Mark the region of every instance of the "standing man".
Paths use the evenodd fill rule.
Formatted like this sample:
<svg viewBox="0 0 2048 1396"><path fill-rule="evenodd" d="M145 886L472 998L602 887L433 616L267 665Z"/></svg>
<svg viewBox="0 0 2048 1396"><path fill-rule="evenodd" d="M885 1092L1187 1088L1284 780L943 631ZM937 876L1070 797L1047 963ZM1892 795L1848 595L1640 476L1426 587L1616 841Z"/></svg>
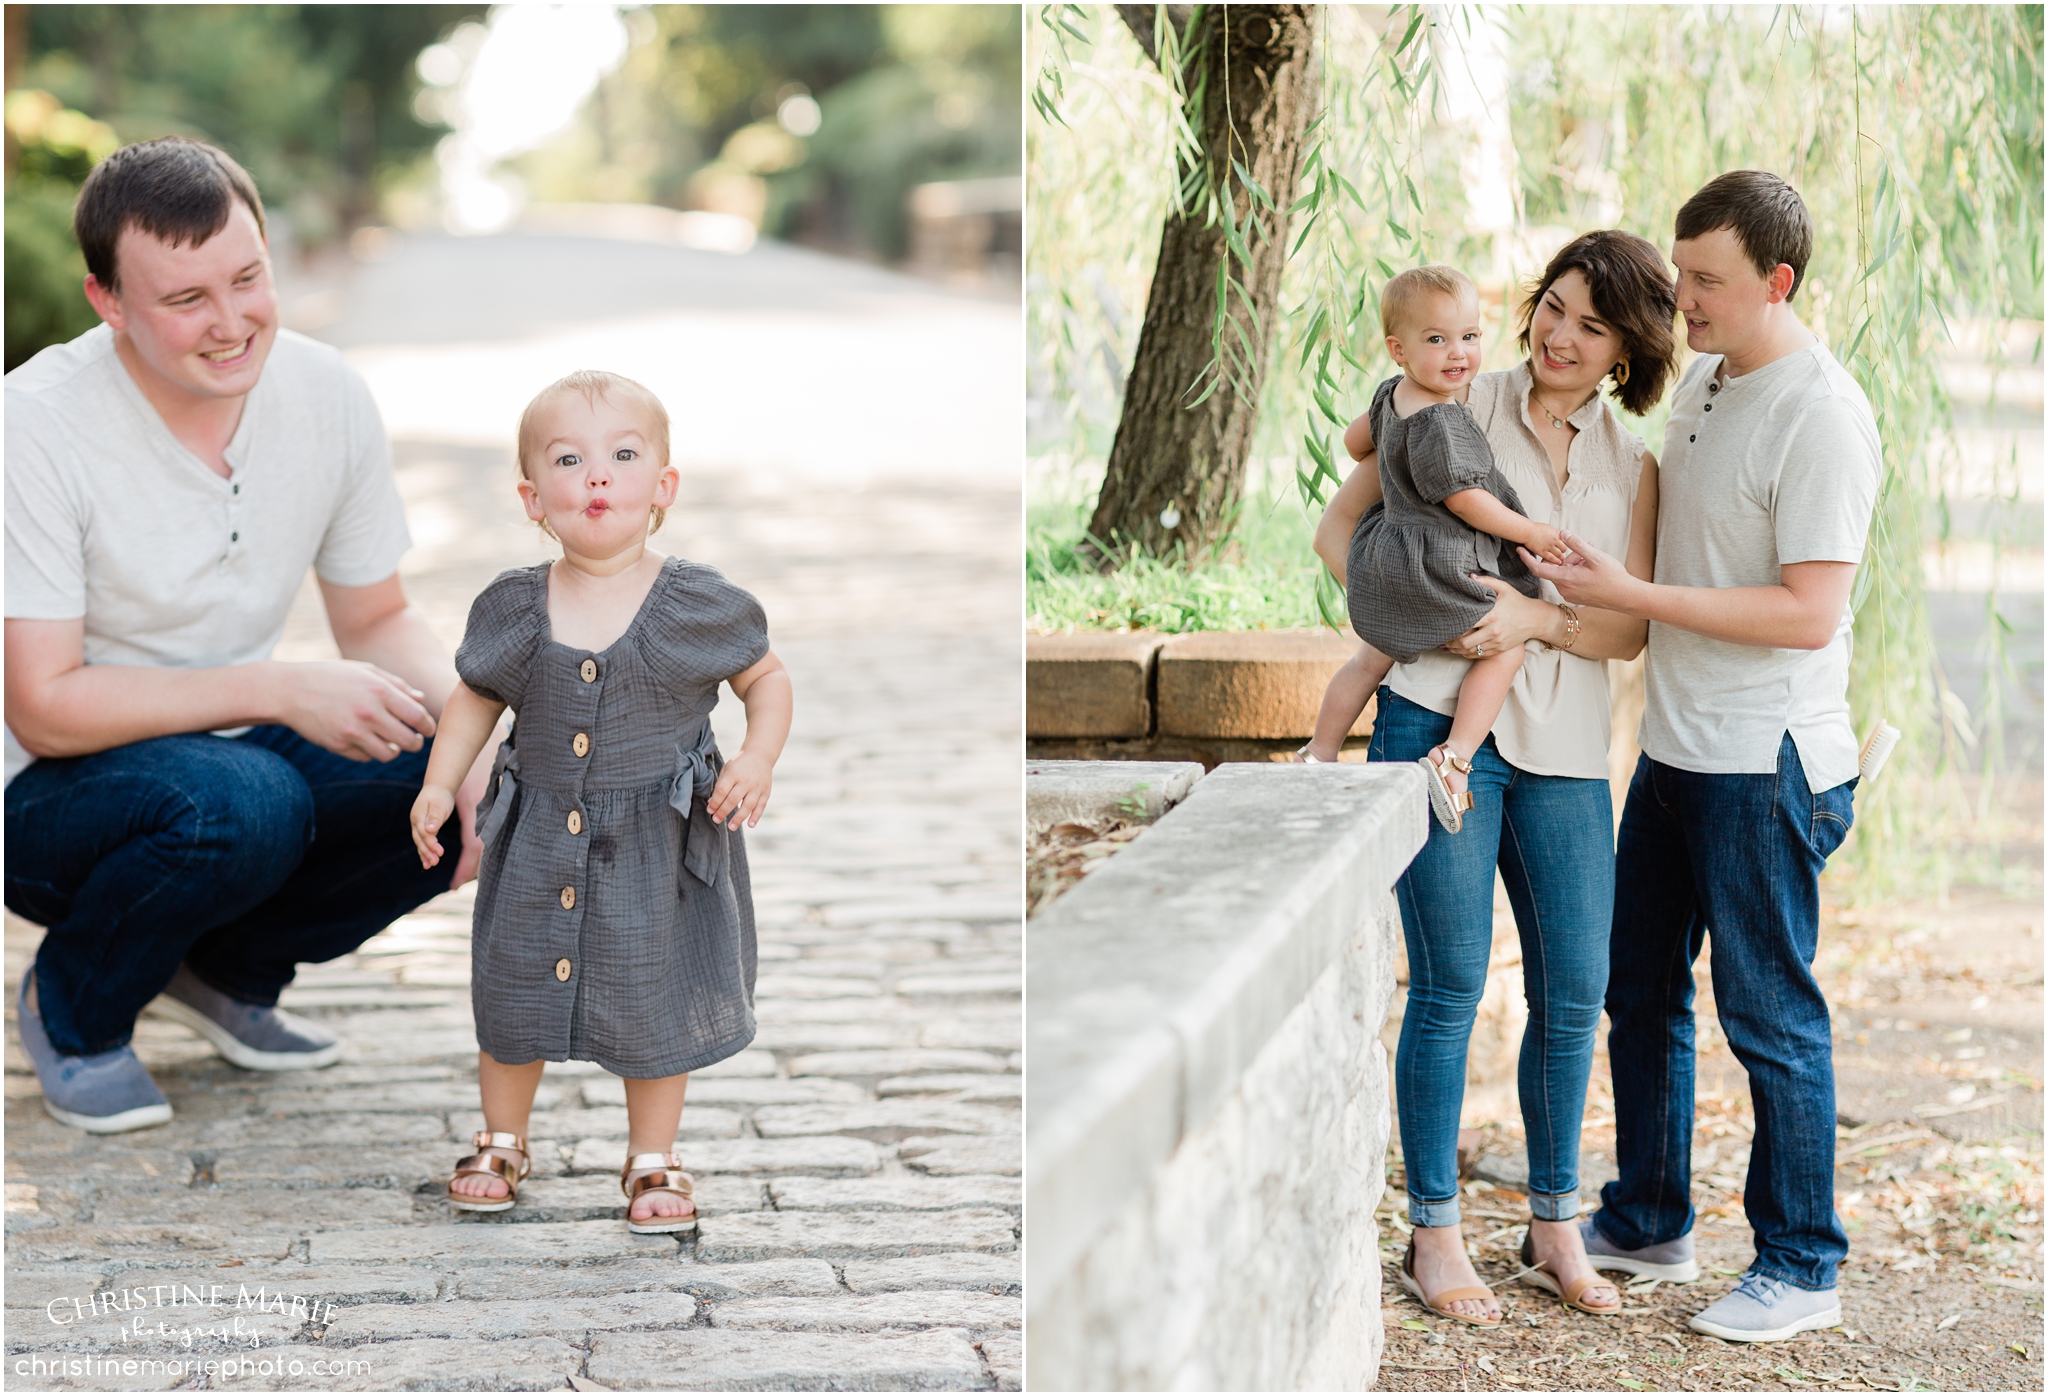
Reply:
<svg viewBox="0 0 2048 1396"><path fill-rule="evenodd" d="M1772 173L1735 170L1710 181L1678 211L1672 259L1693 361L1678 383L1662 456L1655 582L1638 582L1615 560L1570 539L1581 560L1562 566L1531 562L1570 601L1626 612L1650 621L1641 752L1619 831L1608 1009L1620 1175L1582 1227L1594 1266L1681 1281L1696 1278L1689 1188L1694 1109L1693 963L1711 932L1713 985L1721 1024L1751 1083L1756 1125L1744 1199L1758 1253L1737 1288L1690 1321L1695 1330L1733 1341L1774 1341L1841 1322L1835 1278L1848 1241L1832 1201L1836 1115L1829 1011L1811 969L1818 941L1818 874L1849 831L1859 754L1846 700L1852 625L1847 605L1880 481L1880 438L1865 394L1792 308L1812 244L1812 224L1800 195Z"/></svg>
<svg viewBox="0 0 2048 1396"><path fill-rule="evenodd" d="M332 960L452 883L419 867L406 825L438 714L456 679L446 652L405 597L395 567L410 543L380 418L365 385L334 350L280 329L259 195L246 173L219 149L174 137L123 147L90 172L75 211L89 300L105 324L33 358L5 378L5 905L48 928L18 1000L20 1036L53 1117L94 1133L165 1123L172 1109L128 1045L144 1005L202 1033L235 1065L267 1071L327 1065L341 1049L330 1033L274 1007L299 962ZM284 664L269 659L309 565L317 575L341 662ZM452 884L472 876L481 763L461 796L464 848Z"/></svg>

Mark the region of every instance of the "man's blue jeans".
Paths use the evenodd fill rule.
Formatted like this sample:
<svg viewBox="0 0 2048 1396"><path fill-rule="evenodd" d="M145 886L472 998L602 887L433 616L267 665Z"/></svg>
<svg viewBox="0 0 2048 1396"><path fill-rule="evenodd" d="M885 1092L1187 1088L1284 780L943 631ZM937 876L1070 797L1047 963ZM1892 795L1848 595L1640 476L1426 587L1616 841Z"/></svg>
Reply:
<svg viewBox="0 0 2048 1396"><path fill-rule="evenodd" d="M1758 1271L1804 1290L1831 1289L1848 1240L1832 1203L1836 1112L1829 1011L1811 970L1818 940L1818 875L1853 823L1854 780L1814 794L1789 733L1781 742L1775 774L1702 774L1639 758L1620 826L1608 1009L1616 1105L1619 1178L1605 1188L1596 1224L1613 1244L1629 1250L1676 1239L1691 1230L1690 1173L1695 1073L1693 963L1712 932L1711 974L1716 1006L1733 1053L1749 1075L1756 1124L1743 1203L1754 1232Z"/></svg>
<svg viewBox="0 0 2048 1396"><path fill-rule="evenodd" d="M82 757L37 760L5 791L6 907L47 927L35 964L39 1008L52 1044L64 1055L98 1054L129 1042L138 1012L169 983L182 960L207 984L247 1003L273 1005L301 962L322 962L350 952L394 919L449 888L452 862L424 871L411 842L408 817L432 747L382 763L354 762L322 749L285 727L264 725L235 740L201 734L150 739Z"/></svg>
<svg viewBox="0 0 2048 1396"><path fill-rule="evenodd" d="M1611 798L1607 780L1531 775L1505 762L1490 735L1473 759L1470 786L1476 801L1456 836L1430 821L1428 841L1396 884L1410 966L1408 995L1396 1060L1396 1090L1412 1225L1441 1227L1460 1221L1456 1150L1469 1040L1486 984L1491 949L1496 866L1507 890L1520 934L1529 1017L1520 1051L1518 1085L1530 1160L1530 1208L1539 1220L1567 1220L1578 1214L1578 1152L1585 1098L1606 974L1614 869ZM1381 687L1369 754L1374 761L1415 761L1448 736L1453 721Z"/></svg>

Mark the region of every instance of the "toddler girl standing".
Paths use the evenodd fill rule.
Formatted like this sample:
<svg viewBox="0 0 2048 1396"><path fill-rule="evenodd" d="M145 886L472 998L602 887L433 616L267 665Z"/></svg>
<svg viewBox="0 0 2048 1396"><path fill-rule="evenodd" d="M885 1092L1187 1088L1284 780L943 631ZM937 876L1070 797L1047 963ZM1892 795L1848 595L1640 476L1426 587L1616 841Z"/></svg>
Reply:
<svg viewBox="0 0 2048 1396"><path fill-rule="evenodd" d="M455 663L461 680L445 710L411 823L423 863L433 867L444 851L436 836L454 808L453 792L508 706L518 714L476 815L484 849L473 923L472 994L485 1125L448 1187L452 1206L477 1212L509 1209L529 1168L525 1130L545 1060L590 1060L625 1079L630 1139L621 1180L634 1233L694 1230L693 1182L671 1150L690 1072L740 1052L752 1039L756 946L741 823L758 823L793 715L790 679L769 647L760 605L714 569L650 551L646 540L678 493L679 473L669 462L667 413L647 389L616 375L582 370L548 387L527 407L519 427L520 495L528 514L562 544L561 561L502 573L475 601ZM747 738L730 762L722 761L707 721L722 681L746 704Z"/></svg>

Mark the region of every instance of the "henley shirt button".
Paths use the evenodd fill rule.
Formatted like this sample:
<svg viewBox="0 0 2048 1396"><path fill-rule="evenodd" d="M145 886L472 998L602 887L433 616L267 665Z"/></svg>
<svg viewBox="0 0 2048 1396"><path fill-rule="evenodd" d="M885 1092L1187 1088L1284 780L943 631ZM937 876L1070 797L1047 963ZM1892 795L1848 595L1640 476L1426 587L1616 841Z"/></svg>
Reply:
<svg viewBox="0 0 2048 1396"><path fill-rule="evenodd" d="M239 484L235 484L231 486L231 493L237 495L239 494Z"/></svg>
<svg viewBox="0 0 2048 1396"><path fill-rule="evenodd" d="M565 982L569 979L572 972L572 965L570 959L562 958L557 961L554 968L555 976L558 981Z"/></svg>
<svg viewBox="0 0 2048 1396"><path fill-rule="evenodd" d="M231 532L231 542L238 541L239 536L238 532Z"/></svg>
<svg viewBox="0 0 2048 1396"><path fill-rule="evenodd" d="M576 893L573 886L565 886L562 890L560 896L560 903L564 910L570 910L574 908L576 900Z"/></svg>
<svg viewBox="0 0 2048 1396"><path fill-rule="evenodd" d="M575 755L580 758L587 756L591 746L590 740L587 734L579 732L572 739L572 749Z"/></svg>
<svg viewBox="0 0 2048 1396"><path fill-rule="evenodd" d="M1712 407L1712 402L1704 405L1704 410L1711 413Z"/></svg>
<svg viewBox="0 0 2048 1396"><path fill-rule="evenodd" d="M1692 434L1694 435L1689 435L1688 442L1696 442L1696 434Z"/></svg>
<svg viewBox="0 0 2048 1396"><path fill-rule="evenodd" d="M582 832L583 822L580 812L572 809L567 816L567 830L572 835L578 835Z"/></svg>
<svg viewBox="0 0 2048 1396"><path fill-rule="evenodd" d="M597 667L593 659L586 658L580 665L580 675L583 682L590 683L595 680L597 673Z"/></svg>

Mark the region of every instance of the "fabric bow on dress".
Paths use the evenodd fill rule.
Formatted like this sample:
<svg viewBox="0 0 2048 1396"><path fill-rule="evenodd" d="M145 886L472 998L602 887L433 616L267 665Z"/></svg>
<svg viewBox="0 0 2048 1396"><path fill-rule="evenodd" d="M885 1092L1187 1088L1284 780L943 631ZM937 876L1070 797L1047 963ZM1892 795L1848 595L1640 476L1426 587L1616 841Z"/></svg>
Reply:
<svg viewBox="0 0 2048 1396"><path fill-rule="evenodd" d="M727 828L708 814L708 798L714 787L723 762L708 718L703 724L693 746L678 746L678 769L672 783L669 804L685 817L683 867L705 886L714 886L728 864Z"/></svg>

